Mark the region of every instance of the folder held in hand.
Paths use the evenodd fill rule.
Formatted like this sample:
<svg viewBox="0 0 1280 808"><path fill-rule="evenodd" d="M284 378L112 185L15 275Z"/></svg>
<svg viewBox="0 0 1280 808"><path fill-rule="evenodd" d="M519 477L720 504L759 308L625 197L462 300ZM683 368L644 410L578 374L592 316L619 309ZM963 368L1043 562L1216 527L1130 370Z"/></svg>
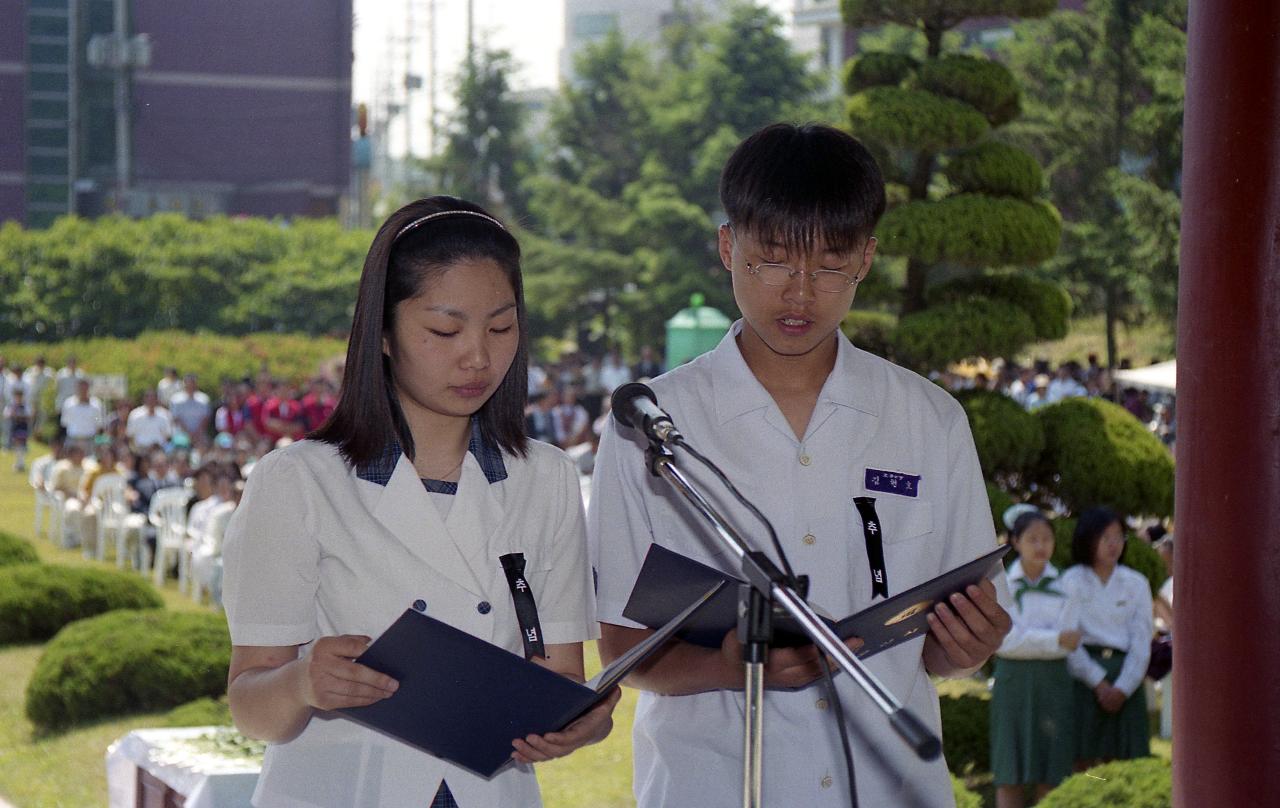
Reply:
<svg viewBox="0 0 1280 808"><path fill-rule="evenodd" d="M693 614L719 591L723 584L709 584L652 635L628 651L584 685L412 609L408 609L355 661L397 679L400 688L391 696L371 705L340 710L348 717L485 777L494 777L511 759L513 739L560 730L605 699L610 691L643 660L661 647Z"/></svg>

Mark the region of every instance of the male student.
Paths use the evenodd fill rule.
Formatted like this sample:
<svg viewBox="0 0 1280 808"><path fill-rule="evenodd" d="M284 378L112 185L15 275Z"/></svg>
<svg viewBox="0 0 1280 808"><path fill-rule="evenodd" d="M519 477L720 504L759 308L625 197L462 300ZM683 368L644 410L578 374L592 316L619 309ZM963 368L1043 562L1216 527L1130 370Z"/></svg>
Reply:
<svg viewBox="0 0 1280 808"><path fill-rule="evenodd" d="M976 558L996 545L985 489L965 413L949 393L914 374L852 346L838 328L871 264L877 242L871 233L885 206L883 181L873 158L855 138L828 127L778 125L764 128L738 146L723 171L719 193L729 221L719 227L719 252L743 316L714 350L654 380L651 387L690 443L717 463L772 522L796 572L810 576L810 602L836 617L846 616ZM731 631L717 650L679 642L628 680L641 689L634 727L635 791L640 808L739 806L741 799L743 709L741 647ZM588 520L590 548L597 573L602 658L609 662L650 632L621 615L651 541L731 573L738 565L666 482L646 472L641 435L609 424L601 438ZM849 803L847 776L832 704L821 681L817 652L811 647L772 650L766 668L763 789L767 806L843 806ZM939 704L928 675L962 677L976 670L999 646L1011 623L993 585L986 583L931 614L929 635L871 657L866 664L900 700L939 733ZM952 792L944 760L922 763L894 733L883 715L846 675L835 679L849 726L859 802L863 808L952 805ZM773 555L763 529L705 470L678 454L681 469L756 547ZM870 497L883 531L867 532L854 498Z"/></svg>

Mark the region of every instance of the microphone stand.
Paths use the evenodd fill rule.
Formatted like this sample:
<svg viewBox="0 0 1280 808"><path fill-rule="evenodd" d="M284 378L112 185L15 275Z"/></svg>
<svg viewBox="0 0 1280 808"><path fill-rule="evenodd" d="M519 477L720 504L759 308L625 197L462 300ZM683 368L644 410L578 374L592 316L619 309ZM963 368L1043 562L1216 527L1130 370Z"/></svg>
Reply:
<svg viewBox="0 0 1280 808"><path fill-rule="evenodd" d="M792 616L807 636L859 685L888 718L895 731L922 760L932 760L941 753L941 741L877 679L804 600L807 580L790 580L764 552L750 550L747 544L678 468L674 455L664 439L668 436L648 434L649 446L644 456L650 473L667 481L706 519L721 542L738 556L749 591L745 613L739 622L739 636L744 646L745 689L743 805L747 808L763 808L762 798L764 665L772 635L771 618L774 608L780 607ZM680 438L669 441L677 446Z"/></svg>

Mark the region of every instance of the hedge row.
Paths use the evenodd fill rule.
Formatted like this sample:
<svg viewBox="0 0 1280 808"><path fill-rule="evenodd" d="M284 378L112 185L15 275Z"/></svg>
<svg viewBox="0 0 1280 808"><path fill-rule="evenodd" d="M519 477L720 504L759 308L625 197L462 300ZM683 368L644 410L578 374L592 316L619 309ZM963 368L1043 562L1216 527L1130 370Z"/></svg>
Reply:
<svg viewBox="0 0 1280 808"><path fill-rule="evenodd" d="M69 625L48 643L26 690L26 714L41 731L60 730L96 719L135 712L165 710L201 697L218 697L224 693L231 649L225 617L209 613L177 613L158 610L127 610L108 613Z"/></svg>
<svg viewBox="0 0 1280 808"><path fill-rule="evenodd" d="M27 540L9 533L0 531L0 567L4 567L21 564L31 564L38 563L39 558L35 547Z"/></svg>
<svg viewBox="0 0 1280 808"><path fill-rule="evenodd" d="M0 569L0 644L41 641L53 636L65 626L79 620L119 609L148 609L161 607L163 602L150 583L137 575L104 569L55 565L21 564Z"/></svg>

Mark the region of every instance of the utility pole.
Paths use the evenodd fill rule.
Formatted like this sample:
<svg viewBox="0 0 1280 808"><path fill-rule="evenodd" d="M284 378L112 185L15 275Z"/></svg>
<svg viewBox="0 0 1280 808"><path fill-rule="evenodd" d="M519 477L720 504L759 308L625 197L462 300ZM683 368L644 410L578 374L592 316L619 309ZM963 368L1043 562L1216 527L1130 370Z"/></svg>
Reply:
<svg viewBox="0 0 1280 808"><path fill-rule="evenodd" d="M437 0L429 0L428 7L429 16L428 20L429 72L428 96L431 155L436 156L439 152L438 121L437 109L438 65L437 14Z"/></svg>
<svg viewBox="0 0 1280 808"><path fill-rule="evenodd" d="M124 209L131 178L131 116L129 76L131 64L128 58L119 58L117 62L114 93L116 125L116 190L119 208ZM116 0L114 6L114 24L117 44L121 51L126 51L126 44L129 40L129 0Z"/></svg>

